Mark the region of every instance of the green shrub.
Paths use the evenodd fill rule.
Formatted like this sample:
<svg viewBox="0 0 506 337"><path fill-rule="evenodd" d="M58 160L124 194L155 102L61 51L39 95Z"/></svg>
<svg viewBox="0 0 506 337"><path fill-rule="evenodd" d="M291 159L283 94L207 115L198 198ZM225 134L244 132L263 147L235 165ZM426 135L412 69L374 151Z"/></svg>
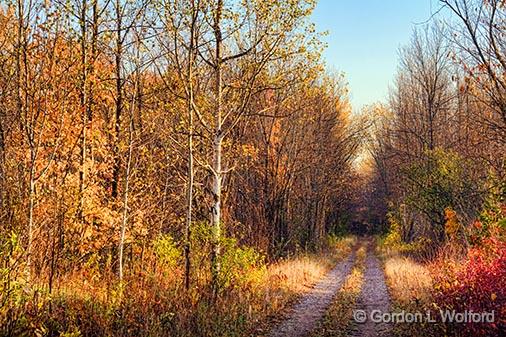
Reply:
<svg viewBox="0 0 506 337"><path fill-rule="evenodd" d="M454 210L459 210L459 217L469 218L474 216L477 210L477 206L481 204L482 188L482 177L476 175L476 171L470 162L454 152L438 148L431 151L427 151L425 160L412 164L405 172L407 196L405 202L410 209L426 219L436 239L442 242L445 237L445 209L450 208Z"/></svg>
<svg viewBox="0 0 506 337"><path fill-rule="evenodd" d="M236 239L223 236L220 241L220 249L221 253L219 257L220 268L219 283L221 289L237 287L254 286L259 283L265 271L265 257L263 254L251 247L239 245ZM209 259L212 247L213 234L212 229L208 222L197 222L193 224L191 237L192 247L191 259L194 270L199 270L199 274L210 276L208 273L210 266Z"/></svg>
<svg viewBox="0 0 506 337"><path fill-rule="evenodd" d="M180 260L181 256L181 250L175 242L171 235L167 234L163 234L153 241L153 245L155 253L161 263L170 268L175 268L178 264Z"/></svg>
<svg viewBox="0 0 506 337"><path fill-rule="evenodd" d="M265 262L265 256L252 247L238 245L237 241L232 238L223 238L222 243L222 254L220 257L221 266L220 281L221 286L226 288L231 287L254 286L261 280L266 269Z"/></svg>
<svg viewBox="0 0 506 337"><path fill-rule="evenodd" d="M387 215L389 230L387 234L379 238L378 242L378 246L380 250L387 255L394 255L398 253L415 257L419 257L424 255L425 250L429 249L432 245L432 243L429 238L424 237L420 237L410 243L402 241L401 226L391 212Z"/></svg>

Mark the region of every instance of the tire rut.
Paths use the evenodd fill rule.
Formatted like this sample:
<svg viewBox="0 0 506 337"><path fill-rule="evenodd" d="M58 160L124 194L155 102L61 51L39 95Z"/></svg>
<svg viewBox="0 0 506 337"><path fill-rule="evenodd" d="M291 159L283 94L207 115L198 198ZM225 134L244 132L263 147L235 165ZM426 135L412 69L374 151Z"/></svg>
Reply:
<svg viewBox="0 0 506 337"><path fill-rule="evenodd" d="M372 245L370 244L365 261L364 281L362 289L356 305L356 311L362 310L365 314L366 320L363 324L352 321L351 327L349 333L349 337L366 337L389 336L391 327L388 323L376 323L371 320L371 311L376 310L382 313L389 313L390 305L390 300L387 287L385 281L384 273L379 260L374 253Z"/></svg>
<svg viewBox="0 0 506 337"><path fill-rule="evenodd" d="M324 279L317 283L315 287L296 304L295 304L287 318L272 329L268 335L270 337L300 337L305 336L311 332L315 327L317 323L324 315L327 309L330 305L337 292L341 287L346 277L350 273L355 257L355 249L347 259L339 263L326 275Z"/></svg>

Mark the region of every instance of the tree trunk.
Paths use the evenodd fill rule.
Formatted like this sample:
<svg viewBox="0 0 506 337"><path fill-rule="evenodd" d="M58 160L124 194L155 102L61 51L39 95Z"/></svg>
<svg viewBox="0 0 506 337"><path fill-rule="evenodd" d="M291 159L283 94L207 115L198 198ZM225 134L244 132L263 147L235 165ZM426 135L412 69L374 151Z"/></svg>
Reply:
<svg viewBox="0 0 506 337"><path fill-rule="evenodd" d="M28 240L26 252L27 256L27 277L30 281L31 271L32 255L33 235L33 218L34 204L35 180L34 173L35 165L33 153L33 149L31 149L31 157L29 183L29 194L28 199L29 197L28 214Z"/></svg>
<svg viewBox="0 0 506 337"><path fill-rule="evenodd" d="M185 232L185 244L184 248L185 260L185 287L187 291L190 287L191 271L191 234L192 212L193 188L194 183L193 154L193 90L194 43L195 37L195 28L198 10L195 8L195 4L192 0L192 19L190 29L190 41L188 55L187 79L188 83L187 101L188 121L188 137L187 141L188 159L188 164L187 201L187 208Z"/></svg>
<svg viewBox="0 0 506 337"><path fill-rule="evenodd" d="M116 0L116 40L115 63L115 73L116 79L115 84L116 88L115 115L115 133L114 156L114 162L112 186L112 192L111 194L113 198L117 198L118 194L118 190L120 173L120 162L121 160L119 152L119 147L121 132L121 119L123 104L122 80L121 75L122 56L123 50L121 31L122 29L122 14L119 0Z"/></svg>
<svg viewBox="0 0 506 337"><path fill-rule="evenodd" d="M85 178L86 151L88 114L87 103L87 53L86 49L87 39L86 14L87 6L87 0L82 0L82 4L80 20L81 36L81 72L80 95L81 115L82 129L80 147L80 160L79 183L79 194L78 217L80 221L84 221L84 200Z"/></svg>
<svg viewBox="0 0 506 337"><path fill-rule="evenodd" d="M125 235L128 215L128 204L129 188L130 178L131 164L133 145L133 110L131 113L129 127L129 139L127 160L125 172L125 181L123 195L123 201L122 220L120 232L120 237L118 250L119 268L119 278L121 282L123 279L123 256Z"/></svg>
<svg viewBox="0 0 506 337"><path fill-rule="evenodd" d="M220 266L219 258L220 252L221 228L221 201L222 179L222 142L223 138L222 125L222 61L221 57L222 39L222 35L220 26L223 4L223 0L218 0L214 23L214 33L216 41L215 51L215 125L213 139L213 151L212 172L213 176L212 191L213 198L211 210L211 218L213 241L213 245L211 255L211 267L213 296L216 297L218 293Z"/></svg>

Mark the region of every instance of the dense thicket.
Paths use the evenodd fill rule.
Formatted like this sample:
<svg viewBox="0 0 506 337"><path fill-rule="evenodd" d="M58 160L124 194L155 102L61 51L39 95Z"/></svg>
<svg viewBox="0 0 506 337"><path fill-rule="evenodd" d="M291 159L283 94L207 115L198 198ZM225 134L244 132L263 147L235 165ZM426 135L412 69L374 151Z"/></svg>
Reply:
<svg viewBox="0 0 506 337"><path fill-rule="evenodd" d="M435 244L444 242L447 238L450 215L456 214L459 223L466 225L471 223L491 202L497 206L504 201L505 161L506 145L504 135L505 121L504 117L505 95L504 78L505 32L504 23L506 9L503 1L479 1L458 0L454 1L442 1L442 9L448 20L415 30L410 44L400 50L400 62L395 83L392 87L388 106L372 106L368 112L376 116L370 142L374 171L370 184L377 195L382 196L372 204L371 209L382 212L384 222L388 218L404 241L411 242L422 237Z"/></svg>
<svg viewBox="0 0 506 337"><path fill-rule="evenodd" d="M50 290L57 276L72 272L89 262L99 263L101 272L119 272L120 279L136 265L143 265L154 254L153 246L161 235L172 237L176 246L185 248L187 285L190 281L192 245L208 250L198 251L199 257L209 254L213 284L218 282L222 239L230 236L275 257L297 247L315 248L340 219L339 203L360 138L361 127L352 124L344 78L325 74L319 58L321 43L308 18L314 6L313 1L201 1L197 0L155 1L2 1L0 13L0 223L6 280L22 275L48 282ZM13 254L14 240L21 253Z"/></svg>

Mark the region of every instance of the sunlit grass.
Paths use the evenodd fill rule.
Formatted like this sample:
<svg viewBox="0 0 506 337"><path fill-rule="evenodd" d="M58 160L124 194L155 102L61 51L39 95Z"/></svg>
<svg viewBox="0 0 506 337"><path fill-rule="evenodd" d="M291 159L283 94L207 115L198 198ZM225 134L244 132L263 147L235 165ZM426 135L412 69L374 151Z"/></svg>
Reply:
<svg viewBox="0 0 506 337"><path fill-rule="evenodd" d="M395 300L401 302L409 302L414 300L418 300L426 303L430 297L430 293L432 289L432 278L429 268L406 257L396 256L385 259L385 271L386 279L392 295Z"/></svg>
<svg viewBox="0 0 506 337"><path fill-rule="evenodd" d="M264 287L260 293L265 298L261 303L263 306L261 317L256 320L260 323L255 330L255 334L266 332L272 325L274 321L278 321L284 318L282 313L295 302L297 298L312 290L312 286L327 274L330 269L334 267L336 263L348 257L351 252L352 248L356 243L356 237L351 236L340 238L330 238L325 254L316 255L305 255L284 260L275 263L268 266L264 281Z"/></svg>
<svg viewBox="0 0 506 337"><path fill-rule="evenodd" d="M409 257L403 256L401 252L391 248L386 250L379 246L384 264L385 277L391 298L391 312L399 312L403 311L411 313L421 312L423 315L431 306L432 301L433 279L430 265L418 262ZM391 336L417 336L440 335L441 331L439 325L423 322L415 323L397 323L392 326Z"/></svg>
<svg viewBox="0 0 506 337"><path fill-rule="evenodd" d="M330 239L329 246L324 255L305 255L280 261L276 263L269 265L267 269L266 282L269 288L283 288L295 292L305 291L308 286L313 285L317 280L321 278L339 261L345 258L349 255L357 239L353 236L343 237L345 238L334 239Z"/></svg>
<svg viewBox="0 0 506 337"><path fill-rule="evenodd" d="M318 258L318 256L301 256L303 257L283 261L272 265L268 267L268 272L266 278L267 284L266 282L267 288L281 288L296 292L300 292L304 290L327 273L332 263L332 259L330 257Z"/></svg>

